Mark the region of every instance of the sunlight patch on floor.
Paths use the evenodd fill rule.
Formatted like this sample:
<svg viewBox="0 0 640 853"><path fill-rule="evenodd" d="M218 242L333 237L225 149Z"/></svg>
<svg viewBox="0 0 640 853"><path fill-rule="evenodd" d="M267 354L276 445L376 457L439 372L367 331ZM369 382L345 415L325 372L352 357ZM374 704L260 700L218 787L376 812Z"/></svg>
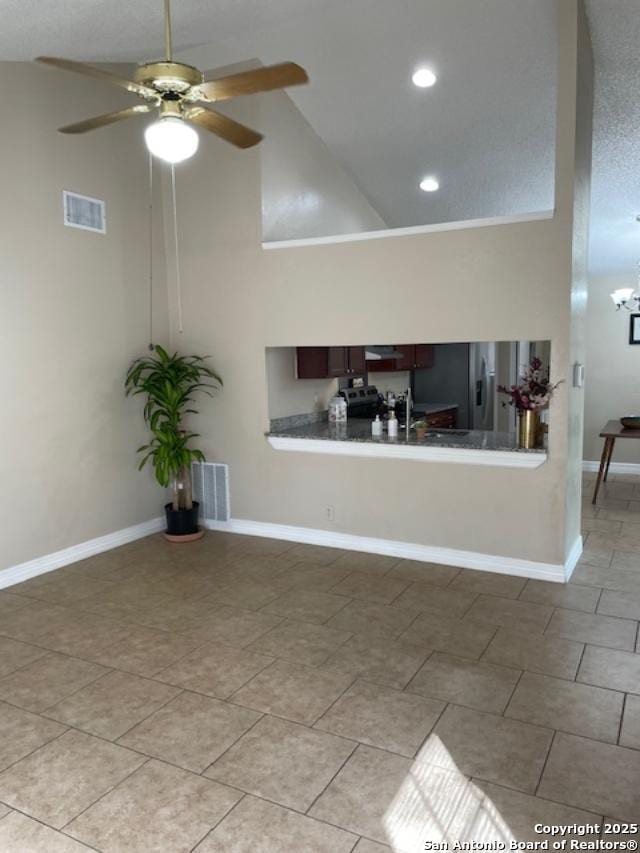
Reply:
<svg viewBox="0 0 640 853"><path fill-rule="evenodd" d="M455 842L502 842L508 847L514 836L496 808L484 792L459 771L452 757L438 736L432 733L419 752L410 771L384 816L383 821L388 842L396 853L414 853L425 849L425 842L448 844L450 850Z"/></svg>

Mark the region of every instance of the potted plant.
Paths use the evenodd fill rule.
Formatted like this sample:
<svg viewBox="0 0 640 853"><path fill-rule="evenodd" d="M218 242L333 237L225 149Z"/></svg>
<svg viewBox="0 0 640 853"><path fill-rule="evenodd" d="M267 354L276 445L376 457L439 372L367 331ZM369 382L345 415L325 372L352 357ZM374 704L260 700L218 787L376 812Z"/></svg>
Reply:
<svg viewBox="0 0 640 853"><path fill-rule="evenodd" d="M553 393L560 383L551 384L548 372L543 369L542 361L538 358L533 358L530 364L526 369L519 383L508 388L504 386L498 386L498 392L509 396L508 404L516 408L518 416L518 443L521 448L528 449L539 447L542 442L542 429L540 419L540 412L548 406Z"/></svg>
<svg viewBox="0 0 640 853"><path fill-rule="evenodd" d="M198 528L198 503L193 501L191 483L191 462L205 460L203 452L190 444L199 434L184 429L183 422L185 415L199 413L193 407L195 395L202 393L213 397L212 392L222 386L222 380L206 363L206 357L170 355L158 344L153 349L153 355L137 359L128 370L125 382L126 395L144 395L146 398L143 411L144 418L152 434L151 442L138 448L137 452L145 454L138 465L140 471L149 460L154 467L156 479L163 488L172 488L172 501L165 505L167 525L166 537L174 541L187 541L204 535Z"/></svg>
<svg viewBox="0 0 640 853"><path fill-rule="evenodd" d="M422 441L426 436L427 428L427 424L425 420L420 420L415 422L414 427L416 432L416 436L418 441Z"/></svg>

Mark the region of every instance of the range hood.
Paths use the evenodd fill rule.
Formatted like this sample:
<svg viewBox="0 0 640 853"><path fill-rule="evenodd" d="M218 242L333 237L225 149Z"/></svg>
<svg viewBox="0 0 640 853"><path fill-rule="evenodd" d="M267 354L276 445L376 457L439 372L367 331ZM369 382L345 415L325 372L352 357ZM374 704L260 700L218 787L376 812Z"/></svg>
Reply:
<svg viewBox="0 0 640 853"><path fill-rule="evenodd" d="M365 347L365 360L368 361L391 360L399 360L404 358L403 354L396 350L393 345L373 345Z"/></svg>

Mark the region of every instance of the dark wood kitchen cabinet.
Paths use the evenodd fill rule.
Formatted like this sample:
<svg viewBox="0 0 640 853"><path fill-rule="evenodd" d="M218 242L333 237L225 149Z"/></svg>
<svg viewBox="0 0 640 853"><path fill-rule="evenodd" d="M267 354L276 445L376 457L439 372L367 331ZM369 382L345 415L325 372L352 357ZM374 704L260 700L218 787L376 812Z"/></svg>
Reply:
<svg viewBox="0 0 640 853"><path fill-rule="evenodd" d="M340 378L345 376L349 373L348 366L348 356L346 347L329 347L328 350L327 362L328 366L327 371L327 376Z"/></svg>
<svg viewBox="0 0 640 853"><path fill-rule="evenodd" d="M454 408L427 415L423 418L426 422L428 429L455 429L457 424L457 410Z"/></svg>
<svg viewBox="0 0 640 853"><path fill-rule="evenodd" d="M310 379L327 378L328 374L328 347L298 347L296 351L297 367L297 377L300 379Z"/></svg>
<svg viewBox="0 0 640 853"><path fill-rule="evenodd" d="M297 356L297 375L299 379L309 379L340 378L364 373L366 369L365 356L365 347L298 347L296 352Z"/></svg>
<svg viewBox="0 0 640 853"><path fill-rule="evenodd" d="M383 359L379 361L372 361L368 363L368 371L373 373L378 372L382 372L405 371L420 368L429 368L433 366L434 362L434 347L430 344L420 344L416 345L395 345L394 349L403 357L394 359Z"/></svg>
<svg viewBox="0 0 640 853"><path fill-rule="evenodd" d="M402 358L395 360L394 363L396 371L404 371L413 369L415 360L415 345L396 345L395 350L401 354Z"/></svg>
<svg viewBox="0 0 640 853"><path fill-rule="evenodd" d="M347 352L348 364L349 372L352 374L362 374L366 372L365 347L361 346L352 346L346 348Z"/></svg>

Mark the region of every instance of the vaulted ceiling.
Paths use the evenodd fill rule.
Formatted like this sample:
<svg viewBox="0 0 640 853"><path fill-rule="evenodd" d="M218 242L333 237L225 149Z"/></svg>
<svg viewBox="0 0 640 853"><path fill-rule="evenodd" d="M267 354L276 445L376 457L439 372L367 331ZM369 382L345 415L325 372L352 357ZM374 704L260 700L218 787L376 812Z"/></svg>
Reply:
<svg viewBox="0 0 640 853"><path fill-rule="evenodd" d="M557 0L400 0L393 4L381 0L174 0L174 44L191 58L206 57L211 68L255 57L266 63L286 58L297 61L309 68L313 85L289 93L297 106L384 219L392 226L546 209L552 205L554 114L555 38L554 25ZM640 64L637 59L640 23L636 0L587 0L597 68L591 267L596 272L632 272L640 254L640 154ZM43 53L96 61L128 61L157 58L162 49L162 3L157 0L4 0L0 7L0 60L26 60ZM408 81L413 68L426 62L438 72L438 84L430 90L416 90ZM441 191L430 196L416 190L419 179L428 172L439 175Z"/></svg>
<svg viewBox="0 0 640 853"><path fill-rule="evenodd" d="M640 223L635 220L640 211L640 57L638 46L640 42L640 5L637 0L587 0L587 9L590 22L596 67L596 103L594 121L594 151L592 197L590 265L592 272L600 274L624 274L630 276L630 285L634 285L640 254Z"/></svg>

